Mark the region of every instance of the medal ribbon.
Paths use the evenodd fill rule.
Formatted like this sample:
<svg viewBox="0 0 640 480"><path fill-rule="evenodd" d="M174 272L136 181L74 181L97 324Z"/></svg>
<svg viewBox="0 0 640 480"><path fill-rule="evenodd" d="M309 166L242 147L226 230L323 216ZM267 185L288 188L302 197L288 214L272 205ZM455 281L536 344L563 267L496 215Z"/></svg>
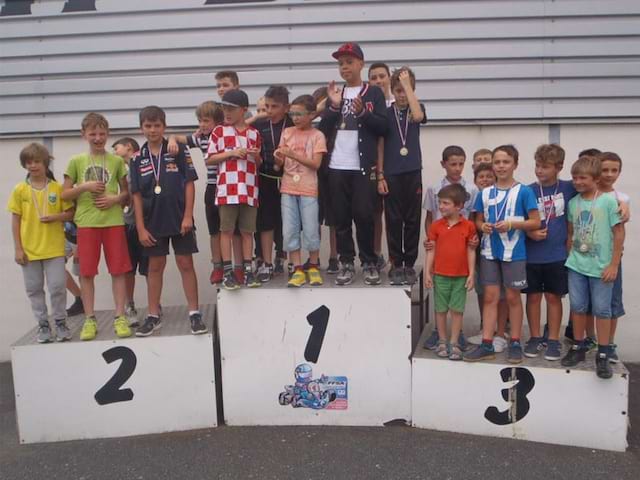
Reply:
<svg viewBox="0 0 640 480"><path fill-rule="evenodd" d="M401 127L399 115L399 111L395 104L393 106L398 132L399 133L403 148L406 148L407 134L408 132L409 114L408 108L406 115L404 129L404 133Z"/></svg>
<svg viewBox="0 0 640 480"><path fill-rule="evenodd" d="M159 153L157 159L157 169L155 164L155 160L150 148L148 145L148 151L151 162L152 167L154 176L156 182L156 186L159 186L159 182L161 170L162 152L163 145L161 145Z"/></svg>

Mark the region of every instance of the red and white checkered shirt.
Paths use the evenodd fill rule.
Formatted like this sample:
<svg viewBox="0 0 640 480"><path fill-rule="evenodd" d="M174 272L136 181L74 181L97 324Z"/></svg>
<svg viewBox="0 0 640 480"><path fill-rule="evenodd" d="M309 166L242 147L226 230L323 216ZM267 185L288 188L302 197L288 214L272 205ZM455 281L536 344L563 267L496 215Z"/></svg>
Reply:
<svg viewBox="0 0 640 480"><path fill-rule="evenodd" d="M246 159L234 157L220 163L217 182L216 205L247 204L254 207L258 207L258 177L256 160L249 154ZM212 130L208 151L208 155L216 154L241 148L253 148L260 149L262 144L260 134L255 128L248 126L246 130L240 132L234 126L226 125L219 125Z"/></svg>

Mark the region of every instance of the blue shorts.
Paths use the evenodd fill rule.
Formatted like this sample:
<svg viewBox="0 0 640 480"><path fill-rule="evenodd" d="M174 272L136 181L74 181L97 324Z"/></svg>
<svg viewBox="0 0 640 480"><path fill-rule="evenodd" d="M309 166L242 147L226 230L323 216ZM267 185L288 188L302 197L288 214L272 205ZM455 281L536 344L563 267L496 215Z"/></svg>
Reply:
<svg viewBox="0 0 640 480"><path fill-rule="evenodd" d="M587 314L590 310L595 317L603 319L608 319L612 318L612 304L613 282L604 282L599 278L583 275L569 268L569 287L570 307L572 312L580 314Z"/></svg>
<svg viewBox="0 0 640 480"><path fill-rule="evenodd" d="M612 300L611 310L612 318L619 318L624 316L626 312L625 311L623 303L622 276L622 265L620 264L618 271L618 275L613 283Z"/></svg>

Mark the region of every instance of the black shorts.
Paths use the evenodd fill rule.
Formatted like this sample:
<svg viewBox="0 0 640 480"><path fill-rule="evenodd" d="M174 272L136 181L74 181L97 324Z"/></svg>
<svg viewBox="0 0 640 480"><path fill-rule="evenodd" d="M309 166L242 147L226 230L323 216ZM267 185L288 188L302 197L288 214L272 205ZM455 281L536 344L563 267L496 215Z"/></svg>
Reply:
<svg viewBox="0 0 640 480"><path fill-rule="evenodd" d="M335 224L334 216L332 213L329 189L328 173L325 169L324 171L318 170L317 176L318 180L318 192L319 214L319 225L334 226Z"/></svg>
<svg viewBox="0 0 640 480"><path fill-rule="evenodd" d="M171 242L175 255L190 255L198 252L195 230L193 230L185 236L180 235L180 234L168 237L156 237L157 244L152 247L143 247L143 252L147 257L156 256L165 256L169 254L169 242Z"/></svg>
<svg viewBox="0 0 640 480"><path fill-rule="evenodd" d="M535 264L527 263L526 268L528 287L521 291L524 293L549 293L561 296L568 294L568 271L563 261L545 264Z"/></svg>
<svg viewBox="0 0 640 480"><path fill-rule="evenodd" d="M281 198L279 189L280 179L276 179L260 175L259 180L259 199L256 226L257 232L269 231L274 230L281 225Z"/></svg>
<svg viewBox="0 0 640 480"><path fill-rule="evenodd" d="M144 248L140 242L135 225L125 225L125 230L129 254L132 267L132 272L135 274L137 270L140 275L146 276L148 273L148 258L143 253Z"/></svg>
<svg viewBox="0 0 640 480"><path fill-rule="evenodd" d="M204 197L206 217L208 227L209 235L215 235L220 233L220 220L218 208L215 202L216 197L217 185L215 184L207 184Z"/></svg>

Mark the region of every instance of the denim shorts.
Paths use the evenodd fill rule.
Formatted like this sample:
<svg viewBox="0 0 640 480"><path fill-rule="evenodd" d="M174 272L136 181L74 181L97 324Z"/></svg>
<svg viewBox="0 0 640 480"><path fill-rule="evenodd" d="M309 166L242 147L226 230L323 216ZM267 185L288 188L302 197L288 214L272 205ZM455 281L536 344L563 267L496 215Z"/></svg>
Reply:
<svg viewBox="0 0 640 480"><path fill-rule="evenodd" d="M624 316L626 312L625 311L623 303L622 274L622 266L621 264L618 270L618 274L613 284L612 299L611 306L611 310L612 318L619 318Z"/></svg>
<svg viewBox="0 0 640 480"><path fill-rule="evenodd" d="M319 205L317 197L297 195L291 195L284 193L281 196L283 240L283 251L290 252L300 250L303 244L305 249L310 252L317 251L320 249L320 243L319 220L318 213Z"/></svg>
<svg viewBox="0 0 640 480"><path fill-rule="evenodd" d="M607 319L612 318L612 302L613 282L604 282L599 278L583 275L569 268L569 287L570 307L572 312L580 314L588 314L591 306L591 312L596 318Z"/></svg>

